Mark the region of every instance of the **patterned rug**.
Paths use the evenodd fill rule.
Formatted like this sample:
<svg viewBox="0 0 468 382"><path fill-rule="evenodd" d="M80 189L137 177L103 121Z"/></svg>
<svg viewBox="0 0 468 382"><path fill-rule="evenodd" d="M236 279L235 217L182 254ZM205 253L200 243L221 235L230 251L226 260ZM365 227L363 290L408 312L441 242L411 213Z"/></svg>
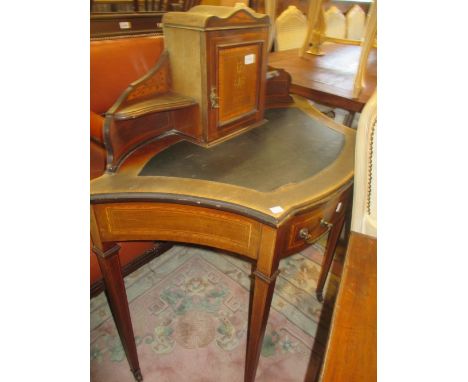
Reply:
<svg viewBox="0 0 468 382"><path fill-rule="evenodd" d="M142 373L146 382L243 382L251 264L223 253L196 247L177 245L127 277L125 280ZM323 354L331 312L339 280L337 275L332 274L325 288L325 303L321 304L316 299L314 293L322 259L323 245L323 241L299 253L282 260L262 349L256 382L275 381L303 382L315 375ZM117 333L104 292L91 300L91 381L133 382L133 378ZM334 273L339 273L339 255L334 268Z"/></svg>

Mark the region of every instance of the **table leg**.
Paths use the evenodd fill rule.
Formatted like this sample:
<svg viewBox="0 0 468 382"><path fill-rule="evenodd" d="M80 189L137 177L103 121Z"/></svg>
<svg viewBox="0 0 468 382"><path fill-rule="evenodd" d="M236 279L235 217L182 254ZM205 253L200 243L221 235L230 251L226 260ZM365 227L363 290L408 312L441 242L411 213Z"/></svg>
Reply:
<svg viewBox="0 0 468 382"><path fill-rule="evenodd" d="M321 302L323 302L323 290L331 265L334 255L337 243L345 220L345 216L343 216L333 227L330 231L327 241L324 257L321 268L320 273L317 284L316 293L317 299Z"/></svg>
<svg viewBox="0 0 468 382"><path fill-rule="evenodd" d="M249 321L247 338L246 364L245 369L244 382L254 382L260 356L265 331L277 276L279 272L278 267L279 259L276 242L277 236L275 230L264 227L262 233L262 242L258 257L256 264L252 266L252 277L250 301L249 312Z"/></svg>
<svg viewBox="0 0 468 382"><path fill-rule="evenodd" d="M346 248L348 244L350 235L351 227L352 215L353 199L353 195L354 191L352 191L349 198L350 202L347 208L347 210L345 216L343 231L344 231L342 235L344 239L344 247Z"/></svg>
<svg viewBox="0 0 468 382"><path fill-rule="evenodd" d="M354 121L355 112L351 111L349 111L344 120L343 123L345 126L352 127L353 119Z"/></svg>
<svg viewBox="0 0 468 382"><path fill-rule="evenodd" d="M132 372L136 381L142 381L143 379L140 369L132 325L131 319L125 287L121 271L121 267L118 252L120 248L117 244L111 243L104 243L101 248L94 246L93 250L96 254L106 288L106 294L117 329Z"/></svg>
<svg viewBox="0 0 468 382"><path fill-rule="evenodd" d="M254 276L256 269L256 263L252 263L251 267L250 284L249 296L248 315L248 320L247 341L247 345L249 341L249 336L250 332L249 327L250 329L250 319L252 316L253 299L254 295L255 287L255 276Z"/></svg>
<svg viewBox="0 0 468 382"><path fill-rule="evenodd" d="M255 376L258 365L261 350L273 294L276 280L276 274L270 278L255 270L253 285L254 290L253 292L250 310L247 349L246 357L245 382L254 382Z"/></svg>

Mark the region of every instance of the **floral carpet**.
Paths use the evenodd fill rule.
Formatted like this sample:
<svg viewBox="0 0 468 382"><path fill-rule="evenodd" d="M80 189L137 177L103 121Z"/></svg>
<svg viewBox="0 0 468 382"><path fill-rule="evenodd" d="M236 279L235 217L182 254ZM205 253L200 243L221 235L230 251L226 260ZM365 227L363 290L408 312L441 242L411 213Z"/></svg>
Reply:
<svg viewBox="0 0 468 382"><path fill-rule="evenodd" d="M176 245L168 251L130 275L125 280L142 374L145 382L243 382L251 264L223 253L196 247ZM262 349L256 380L260 382L273 381L303 382L315 376L323 355L331 312L339 278L333 273L327 282L325 304L317 302L314 293L322 259L323 242L314 245L299 253L282 260ZM133 378L117 333L104 292L91 300L91 382L132 382Z"/></svg>

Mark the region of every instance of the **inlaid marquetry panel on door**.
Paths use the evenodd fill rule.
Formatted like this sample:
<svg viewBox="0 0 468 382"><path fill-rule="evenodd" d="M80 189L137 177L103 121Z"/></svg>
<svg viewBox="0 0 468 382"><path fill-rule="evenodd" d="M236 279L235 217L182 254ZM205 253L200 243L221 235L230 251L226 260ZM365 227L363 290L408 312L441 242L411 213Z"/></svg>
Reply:
<svg viewBox="0 0 468 382"><path fill-rule="evenodd" d="M219 96L219 103L218 126L221 128L227 124L257 111L258 109L258 95L257 91L260 85L259 60L261 53L261 43L255 43L241 46L231 45L218 47L218 65L219 71L217 80Z"/></svg>
<svg viewBox="0 0 468 382"><path fill-rule="evenodd" d="M251 127L262 122L265 101L266 67L266 52L267 30L251 28L246 30L214 31L207 34L207 57L211 57L213 63L208 70L207 77L210 106L208 116L208 140L216 140L245 127Z"/></svg>

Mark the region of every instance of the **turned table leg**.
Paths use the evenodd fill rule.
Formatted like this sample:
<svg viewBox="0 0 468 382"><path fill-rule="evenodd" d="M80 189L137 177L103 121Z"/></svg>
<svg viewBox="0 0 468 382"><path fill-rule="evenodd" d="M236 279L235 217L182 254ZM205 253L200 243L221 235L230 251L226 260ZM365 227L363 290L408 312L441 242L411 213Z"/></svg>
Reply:
<svg viewBox="0 0 468 382"><path fill-rule="evenodd" d="M93 250L96 254L105 285L106 294L113 317L128 361L132 372L136 381L142 381L143 379L140 369L135 341L124 283L121 271L121 267L118 252L120 248L117 244L111 243L103 243L100 248L94 245Z"/></svg>
<svg viewBox="0 0 468 382"><path fill-rule="evenodd" d="M333 227L330 231L327 241L326 247L322 264L317 284L316 293L317 299L321 302L323 302L323 290L331 265L334 255L337 244L345 219L344 215Z"/></svg>

